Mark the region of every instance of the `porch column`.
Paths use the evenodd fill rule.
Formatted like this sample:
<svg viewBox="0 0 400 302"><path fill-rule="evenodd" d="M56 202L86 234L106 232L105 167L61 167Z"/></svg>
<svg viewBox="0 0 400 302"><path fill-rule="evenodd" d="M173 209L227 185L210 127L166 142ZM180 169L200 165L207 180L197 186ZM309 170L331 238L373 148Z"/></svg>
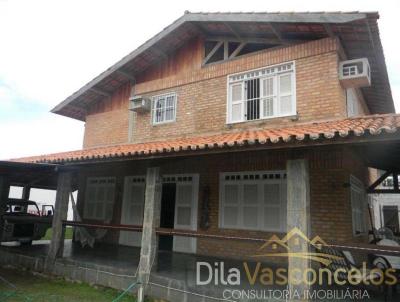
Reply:
<svg viewBox="0 0 400 302"><path fill-rule="evenodd" d="M10 185L7 177L3 176L0 176L0 243L2 242L3 238L4 221L1 218L4 214L6 210L6 206L8 197L9 197Z"/></svg>
<svg viewBox="0 0 400 302"><path fill-rule="evenodd" d="M24 186L23 188L22 195L22 199L25 200L29 200L30 196L31 188L30 186Z"/></svg>
<svg viewBox="0 0 400 302"><path fill-rule="evenodd" d="M138 280L141 284L138 293L138 302L144 302L144 292L149 280L151 269L157 253L157 242L156 229L160 224L161 191L162 190L159 169L158 167L152 167L147 169L146 178L146 186L145 197L144 214L141 247L140 260L138 274Z"/></svg>
<svg viewBox="0 0 400 302"><path fill-rule="evenodd" d="M309 172L308 161L304 159L300 159L296 160L287 160L287 231L289 232L294 228L296 228L303 232L309 239L310 235L310 195ZM310 259L304 259L288 256L288 271L293 272L292 276L299 280L303 279L302 275L305 270L310 267ZM293 240L289 240L288 243L289 251L294 253L305 252L310 252L308 242ZM303 283L299 284L296 282L289 282L289 288L293 295L296 290L302 297L305 291L309 290L309 286Z"/></svg>
<svg viewBox="0 0 400 302"><path fill-rule="evenodd" d="M63 253L65 233L65 230L62 224L62 221L67 219L68 205L70 193L72 189L71 187L72 179L72 172L60 172L58 175L57 186L56 201L55 199L54 214L52 224L52 237L49 249L46 260L46 270L51 271L53 267L55 261L57 257L61 257Z"/></svg>

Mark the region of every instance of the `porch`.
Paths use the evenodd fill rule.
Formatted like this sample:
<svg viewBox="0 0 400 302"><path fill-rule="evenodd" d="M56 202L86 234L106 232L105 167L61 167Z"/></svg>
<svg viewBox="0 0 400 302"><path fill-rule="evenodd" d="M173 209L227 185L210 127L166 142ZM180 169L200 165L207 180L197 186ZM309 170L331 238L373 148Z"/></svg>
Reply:
<svg viewBox="0 0 400 302"><path fill-rule="evenodd" d="M65 278L69 280L85 282L90 284L110 287L122 290L126 288L137 280L137 274L140 257L140 248L100 243L93 248L83 247L79 243L75 243L70 240L65 240L63 255L55 261L54 274ZM224 290L235 287L220 283L216 286L214 279L206 286L199 286L196 282L196 264L200 262L214 264L224 263L223 270L225 274L231 268L243 267L243 262L238 260L165 251L158 251L154 261L149 281L148 294L153 297L162 297L168 301L230 301L230 299L222 299ZM6 263L12 266L37 272L45 272L45 259L49 251L50 241L35 241L31 247L21 246L17 243L2 243L0 247L0 257L2 265ZM244 290L265 290L265 287L260 284L253 286L247 285L240 288ZM199 279L205 282L209 277L209 272L201 269ZM263 261L263 266L275 269L279 267L276 263ZM247 261L248 265L251 270L255 269L256 265L255 261ZM284 286L274 286L268 288L283 290ZM246 275L242 275L242 282L246 279ZM136 287L131 292L136 292ZM217 276L219 283L221 278Z"/></svg>
<svg viewBox="0 0 400 302"><path fill-rule="evenodd" d="M233 147L227 150L193 150L179 154L150 154L137 158L128 158L124 155L116 156L72 159L54 166L43 164L49 175L33 175L27 180L23 178L34 169L29 165L20 167L12 166L2 178L2 196L7 193L7 185L20 183L28 187L35 183L34 179L40 179L42 184L58 189L53 224L53 235L50 245L40 244L31 248L1 247L8 257L19 255L19 261L34 269L67 276L72 279L89 278L117 288L126 288L137 271L137 280L143 284L142 291L155 296L151 278L170 278L180 286L159 286L164 292L163 297L184 292L180 287L187 288L195 273L194 263L202 259L232 263L255 262L254 254L275 236L283 240L286 233L295 228L303 232L303 239L318 236L339 249L352 249L356 252L368 249L373 253L385 254L385 250L371 250L371 245L361 246L368 243L365 190L369 182L368 168L400 169L395 157L399 146L391 133L382 137L388 141L371 142L354 136L355 143L343 142L328 145L322 144L315 146L294 144L289 147L281 146L287 142L268 148L259 144ZM91 235L97 237L94 250L82 249L71 243L65 242L63 229L67 225L88 229L110 230ZM83 220L79 225L77 221L66 221L66 213L71 191L78 189L77 211ZM310 267L309 261L288 256L286 266L304 270ZM309 246L287 240L289 250L301 253L311 251ZM271 266L282 265L282 258L260 258L261 263L269 259ZM27 264L27 252L46 253L41 257L35 257ZM212 300L222 299L219 291L219 296L206 295ZM397 256L400 252L396 248L387 249ZM203 292L213 291L214 285L208 285ZM391 150L391 157L384 155L387 150ZM96 252L96 245L105 247ZM117 272L125 276L117 279ZM73 273L67 268L72 265Z"/></svg>
<svg viewBox="0 0 400 302"><path fill-rule="evenodd" d="M223 272L228 272L230 268L243 267L243 261L237 260L192 254L162 251L158 251L154 263L149 280L147 292L151 297L162 297L168 301L260 301L256 299L232 299L222 297L232 295L232 291L257 291L267 296L271 295L272 299L266 299L262 301L286 301L281 295L286 286L273 285L267 286L257 283L250 286L246 275L241 275L241 288L220 283L216 286L214 279L206 286L199 286L196 282L196 266L198 262L214 264L224 262ZM56 260L53 273L68 280L115 288L122 290L127 288L137 280L138 265L140 260L140 248L106 244L96 244L95 248L83 247L78 243L74 243L70 240L65 240L63 256ZM49 251L50 241L35 241L31 247L21 246L16 243L2 243L0 247L0 255L1 263L10 265L17 268L26 269L45 274L45 259ZM389 301L378 287L371 286L367 287L352 287L351 290L363 290L367 288L370 302L396 301L400 298L400 294L396 290ZM348 288L340 286L323 284L312 287L316 290L331 290L344 291ZM262 261L262 267L274 270L288 267L284 265L279 265L274 261ZM245 261L252 273L256 270L257 263L253 261ZM210 277L208 271L202 270L199 278L203 281ZM353 301L350 299L339 299L343 301ZM136 287L131 292L136 293ZM320 298L315 301L324 301Z"/></svg>

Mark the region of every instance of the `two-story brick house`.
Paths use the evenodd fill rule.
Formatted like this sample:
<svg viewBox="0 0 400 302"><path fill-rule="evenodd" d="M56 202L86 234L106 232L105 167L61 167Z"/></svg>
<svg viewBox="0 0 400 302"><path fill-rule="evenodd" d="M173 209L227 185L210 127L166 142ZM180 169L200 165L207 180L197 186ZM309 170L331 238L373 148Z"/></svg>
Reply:
<svg viewBox="0 0 400 302"><path fill-rule="evenodd" d="M380 142L398 140L395 131L400 124L400 118L395 114L377 23L378 13L187 13L55 107L52 112L86 122L83 150L18 159L22 162L51 163L73 168L76 174L73 181L78 191L78 207L84 222L120 225L142 225L145 205L146 171L149 167L159 167L162 183L160 224L162 228L189 230L211 235L267 238L273 233L284 234L290 226L296 226L295 197L288 197L288 181L309 185L309 204L303 207L310 233L332 242L362 240L368 229L365 187L369 184L370 168L384 168L389 162L374 160L368 148L379 148ZM163 236L159 242L159 248L181 252L242 258L252 254L259 244L254 242L236 241L197 237ZM141 246L141 234L121 230L101 239L113 244ZM287 162L304 158L308 164L307 180L287 178Z"/></svg>

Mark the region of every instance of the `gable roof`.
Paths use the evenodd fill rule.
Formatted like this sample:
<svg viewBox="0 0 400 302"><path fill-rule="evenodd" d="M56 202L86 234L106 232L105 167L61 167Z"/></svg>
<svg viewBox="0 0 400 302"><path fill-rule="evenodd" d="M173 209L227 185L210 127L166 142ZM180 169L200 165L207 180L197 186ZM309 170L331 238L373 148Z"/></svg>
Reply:
<svg viewBox="0 0 400 302"><path fill-rule="evenodd" d="M51 112L84 121L86 117L86 111L88 106L110 95L121 86L133 81L136 75L142 72L188 42L194 36L201 35L207 38L222 36L234 38L240 36L277 41L286 44L292 42L307 41L336 36L340 39L349 59L364 57L368 58L371 66L372 76L372 86L362 89L371 113L388 113L395 112L377 22L379 16L377 12L310 12L286 13L282 12L272 13L263 12L251 13L186 13L170 25L88 83L55 107Z"/></svg>
<svg viewBox="0 0 400 302"><path fill-rule="evenodd" d="M190 153L198 154L202 151L223 150L235 150L257 146L270 148L274 145L283 148L300 144L306 145L335 143L343 143L343 139L350 142L352 138L361 138L371 141L378 140L382 135L395 133L400 127L400 115L394 114L385 114L383 115L374 115L323 122L300 124L284 128L270 128L241 131L213 135L174 139L164 141L108 146L37 156L14 159L10 161L33 163L73 163L131 159L136 158L148 158L154 156L159 157Z"/></svg>

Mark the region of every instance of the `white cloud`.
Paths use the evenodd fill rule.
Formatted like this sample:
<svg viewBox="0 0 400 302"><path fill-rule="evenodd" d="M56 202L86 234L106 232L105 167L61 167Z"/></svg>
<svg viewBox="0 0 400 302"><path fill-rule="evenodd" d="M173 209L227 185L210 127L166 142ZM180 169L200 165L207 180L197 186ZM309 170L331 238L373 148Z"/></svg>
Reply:
<svg viewBox="0 0 400 302"><path fill-rule="evenodd" d="M18 123L8 122L0 124L0 137L1 141L0 156L0 160L33 155L37 155L79 149L82 147L83 132L82 129L82 123L71 119L50 114L45 117L32 120L20 121Z"/></svg>

